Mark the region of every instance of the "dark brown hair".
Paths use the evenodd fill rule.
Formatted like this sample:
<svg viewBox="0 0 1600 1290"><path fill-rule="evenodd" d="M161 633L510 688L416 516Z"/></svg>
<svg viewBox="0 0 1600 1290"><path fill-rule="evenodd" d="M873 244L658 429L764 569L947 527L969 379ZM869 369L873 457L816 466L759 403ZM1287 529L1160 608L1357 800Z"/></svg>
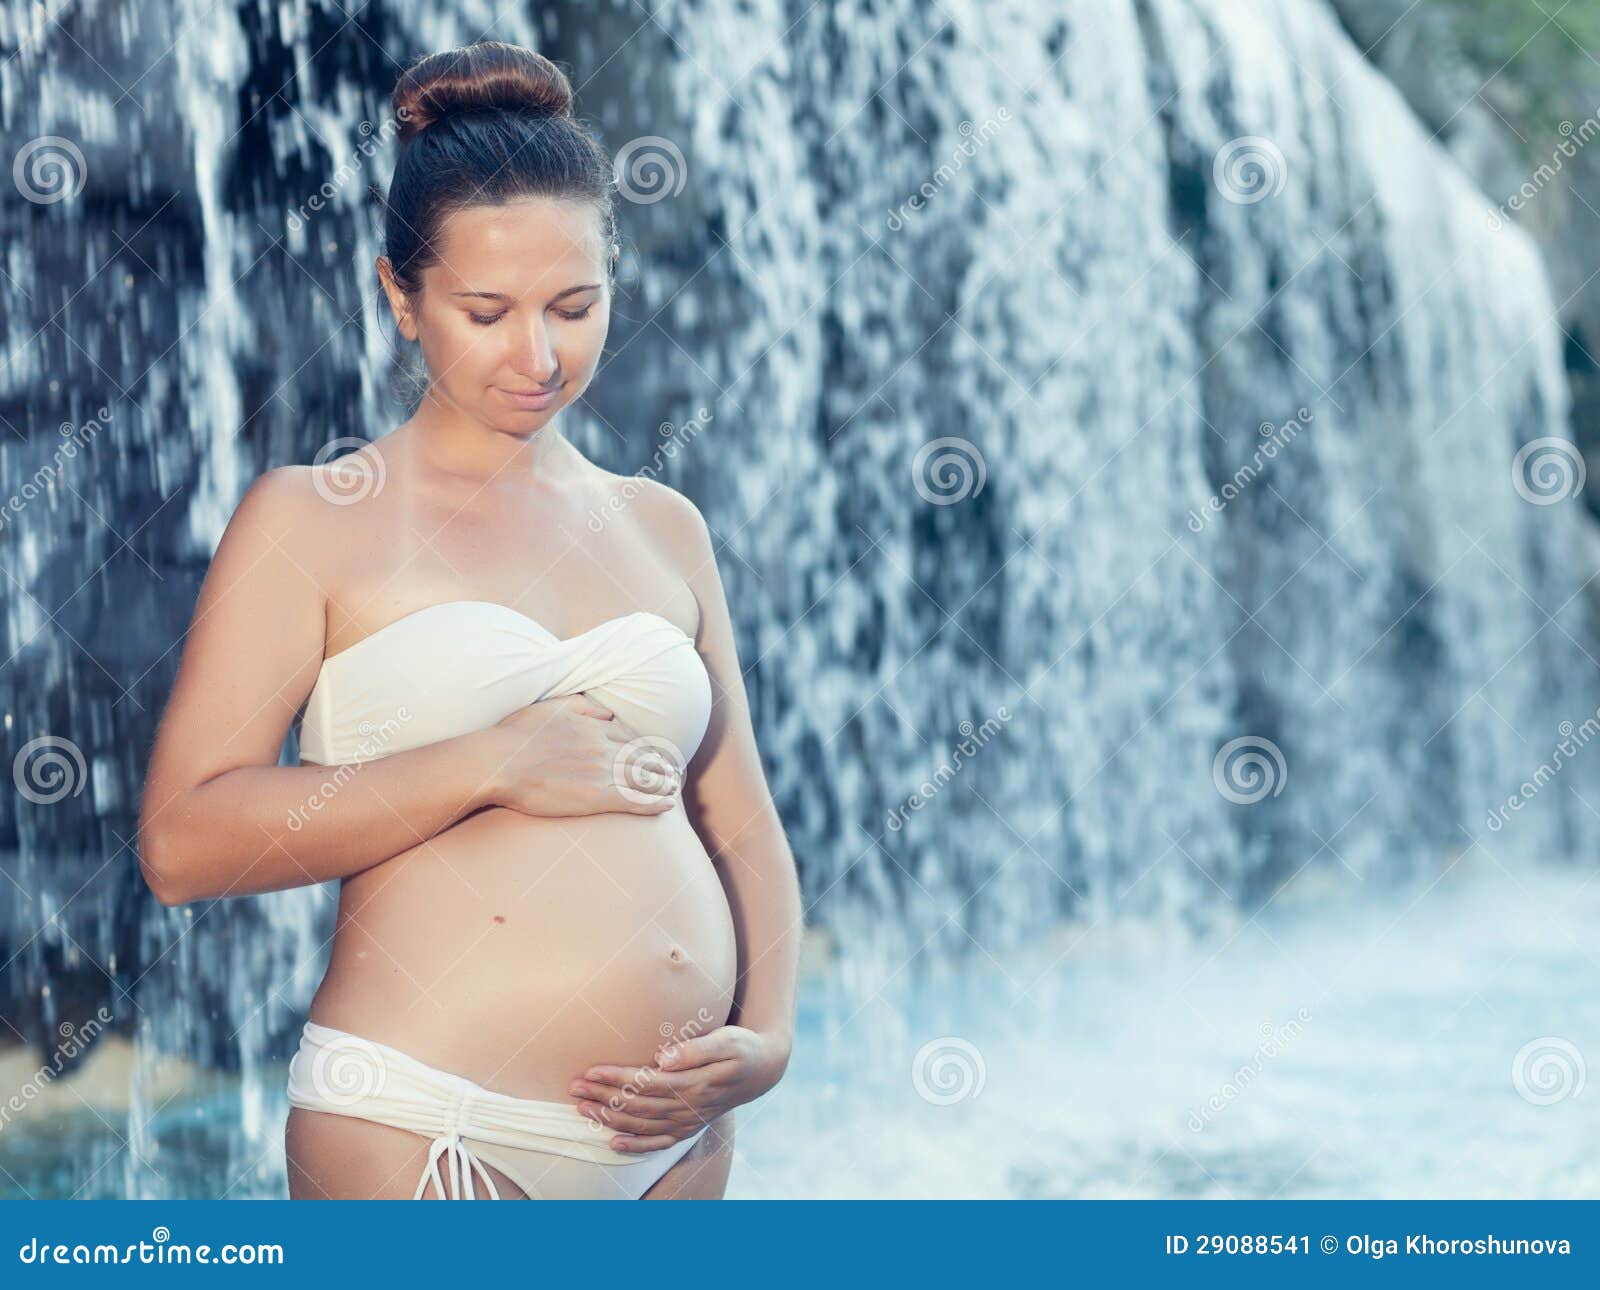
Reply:
<svg viewBox="0 0 1600 1290"><path fill-rule="evenodd" d="M485 41L424 57L400 75L392 99L401 144L384 209L384 248L398 285L410 295L421 289L421 271L438 261L435 242L447 216L468 206L495 205L530 195L592 203L599 214L605 272L611 274L617 242L610 161L602 144L572 113L572 87L559 66L532 50L503 42Z"/></svg>

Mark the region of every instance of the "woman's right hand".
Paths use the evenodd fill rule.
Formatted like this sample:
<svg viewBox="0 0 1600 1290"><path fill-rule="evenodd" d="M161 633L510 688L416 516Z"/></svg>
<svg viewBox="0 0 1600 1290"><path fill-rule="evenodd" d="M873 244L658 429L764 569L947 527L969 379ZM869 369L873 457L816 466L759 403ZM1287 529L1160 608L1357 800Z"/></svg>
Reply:
<svg viewBox="0 0 1600 1290"><path fill-rule="evenodd" d="M540 701L517 709L485 732L497 741L491 752L497 767L492 791L493 803L536 816L578 816L613 812L658 815L677 805L683 785L680 773L663 762L640 773L624 750L641 736L605 706L580 693Z"/></svg>

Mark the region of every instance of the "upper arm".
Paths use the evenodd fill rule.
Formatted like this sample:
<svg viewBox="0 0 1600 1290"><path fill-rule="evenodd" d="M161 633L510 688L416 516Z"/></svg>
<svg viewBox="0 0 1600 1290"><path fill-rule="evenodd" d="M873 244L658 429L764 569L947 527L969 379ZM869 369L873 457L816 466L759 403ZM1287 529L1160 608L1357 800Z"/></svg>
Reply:
<svg viewBox="0 0 1600 1290"><path fill-rule="evenodd" d="M650 488L660 534L699 604L700 620L696 646L711 678L712 708L707 731L687 770L684 803L693 825L713 851L732 844L748 826L778 821L759 755L726 595L717 565L712 536L703 516L689 499L662 484Z"/></svg>
<svg viewBox="0 0 1600 1290"><path fill-rule="evenodd" d="M146 780L141 811L141 832L171 819L163 813L176 796L224 772L245 765L276 765L286 731L313 685L321 663L325 631L325 597L314 577L308 555L319 505L306 467L286 466L267 471L251 484L230 520L206 573L184 641L174 688L159 725Z"/></svg>

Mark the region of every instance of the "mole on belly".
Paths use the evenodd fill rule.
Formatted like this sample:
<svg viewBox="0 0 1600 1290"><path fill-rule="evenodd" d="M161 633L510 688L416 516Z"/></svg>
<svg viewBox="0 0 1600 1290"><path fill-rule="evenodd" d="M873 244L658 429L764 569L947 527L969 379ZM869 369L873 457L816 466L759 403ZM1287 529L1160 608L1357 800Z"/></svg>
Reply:
<svg viewBox="0 0 1600 1290"><path fill-rule="evenodd" d="M497 914L493 916L493 922L503 924L507 921L506 920L505 916Z"/></svg>
<svg viewBox="0 0 1600 1290"><path fill-rule="evenodd" d="M675 946L670 950L669 957L675 962L682 962L685 957L684 953L681 948Z"/></svg>

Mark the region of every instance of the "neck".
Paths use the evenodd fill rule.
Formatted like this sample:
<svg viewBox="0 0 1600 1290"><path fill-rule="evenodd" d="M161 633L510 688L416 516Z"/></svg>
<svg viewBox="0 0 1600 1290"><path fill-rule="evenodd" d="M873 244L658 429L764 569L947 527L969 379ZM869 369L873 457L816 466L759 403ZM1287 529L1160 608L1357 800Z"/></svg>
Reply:
<svg viewBox="0 0 1600 1290"><path fill-rule="evenodd" d="M460 410L441 401L431 388L408 425L420 462L430 471L481 487L524 486L548 481L566 443L553 417L537 429L525 432L499 430L464 414Z"/></svg>

